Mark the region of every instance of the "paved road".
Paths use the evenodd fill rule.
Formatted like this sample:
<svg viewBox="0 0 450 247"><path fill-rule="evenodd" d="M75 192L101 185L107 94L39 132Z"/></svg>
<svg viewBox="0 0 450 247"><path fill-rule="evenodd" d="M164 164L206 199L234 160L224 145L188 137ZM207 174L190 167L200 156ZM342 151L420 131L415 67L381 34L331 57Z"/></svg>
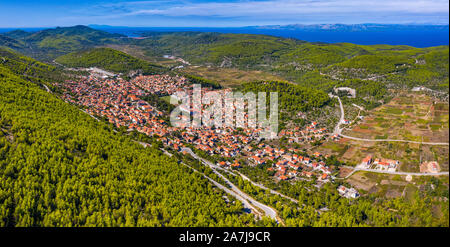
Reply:
<svg viewBox="0 0 450 247"><path fill-rule="evenodd" d="M386 139L370 139L358 138L345 135L341 134L342 130L340 127L344 120L345 114L342 103L339 97L335 96L337 97L340 105L341 115L340 120L335 128L334 134L337 134L342 137L354 140L364 141L379 142L383 141L394 142L404 142L420 144L435 145L449 145L449 143L426 142L420 142L404 140ZM350 177L354 173L358 171L366 171L379 173L392 174L404 175L423 176L449 175L449 172L431 173L420 173L400 172L382 171L380 170L360 168L350 167L346 166L347 168L354 169L352 172L345 177L346 178Z"/></svg>
<svg viewBox="0 0 450 247"><path fill-rule="evenodd" d="M362 168L358 168L347 166L343 166L343 167L351 169L353 169L353 171L345 177L345 179L349 177L358 171L365 171L377 173L391 174L398 175L402 175L421 176L434 176L449 175L449 172L429 173L423 173L411 172L391 171L387 171L372 169Z"/></svg>
<svg viewBox="0 0 450 247"><path fill-rule="evenodd" d="M78 108L79 110L87 114L91 117L98 121L100 121L100 120L83 109L79 108ZM49 89L47 85L43 84L42 84L43 86L46 90L48 92L52 94L54 93ZM118 131L113 130L116 132Z"/></svg>
<svg viewBox="0 0 450 247"><path fill-rule="evenodd" d="M65 68L66 66L59 63L54 60L52 62L55 64Z"/></svg>
<svg viewBox="0 0 450 247"><path fill-rule="evenodd" d="M184 163L180 163L183 165L191 169L200 174L211 182L217 187L222 190L231 195L243 203L244 207L244 208L249 209L255 214L258 215L260 215L259 211L248 201L244 198L241 195L217 182L211 178L202 173L195 169Z"/></svg>
<svg viewBox="0 0 450 247"><path fill-rule="evenodd" d="M341 134L338 134L342 137L349 139L361 141L376 142L402 142L419 144L428 145L444 145L448 146L449 144L449 143L431 142L422 142L405 140L391 139L367 139L354 137Z"/></svg>
<svg viewBox="0 0 450 247"><path fill-rule="evenodd" d="M336 96L334 97L337 97L338 101L340 106L341 114L339 121L335 127L333 134L337 134L340 135L342 131L343 130L339 127L344 123L345 119L345 115L343 105L340 99L340 97Z"/></svg>
<svg viewBox="0 0 450 247"><path fill-rule="evenodd" d="M52 93L52 92L48 87L47 85L43 84L42 84L46 90L47 92Z"/></svg>
<svg viewBox="0 0 450 247"><path fill-rule="evenodd" d="M344 135L342 134L342 130L340 127L344 122L345 114L344 110L343 105L339 97L335 96L338 100L340 105L341 115L340 119L336 126L333 134L337 134L342 137L349 139L361 141L376 142L402 142L419 144L430 145L444 145L449 146L449 143L433 142L422 142L405 140L393 139L370 139L360 138Z"/></svg>
<svg viewBox="0 0 450 247"><path fill-rule="evenodd" d="M278 195L282 197L290 200L295 203L298 203L298 200L295 199L282 194L272 189L265 187L265 186L255 182L251 180L246 176L243 174L239 172L237 172L243 179L248 181L253 185L258 187L262 189L270 191L270 193Z"/></svg>
<svg viewBox="0 0 450 247"><path fill-rule="evenodd" d="M214 184L218 188L223 190L227 193L233 196L244 204L244 208L249 209L256 215L260 215L259 211L247 200L244 198L239 194L234 191L227 188L206 175L200 172L194 168L182 162L181 163L181 164L187 167L200 174ZM164 153L170 157L174 156L173 155L165 150L166 149L161 148L161 149ZM151 144L143 142L137 142L140 144L145 147L151 146Z"/></svg>
<svg viewBox="0 0 450 247"><path fill-rule="evenodd" d="M211 162L204 159L195 154L190 148L181 148L182 153L183 151L188 152L191 156L200 161L204 164L212 168L212 171L224 180L231 188L231 190L238 194L240 197L245 199L251 203L251 204L264 211L265 215L266 215L275 220L278 222L277 212L275 210L268 206L257 201L243 192L236 186L232 183L224 176L220 173L216 171L217 166L212 163Z"/></svg>

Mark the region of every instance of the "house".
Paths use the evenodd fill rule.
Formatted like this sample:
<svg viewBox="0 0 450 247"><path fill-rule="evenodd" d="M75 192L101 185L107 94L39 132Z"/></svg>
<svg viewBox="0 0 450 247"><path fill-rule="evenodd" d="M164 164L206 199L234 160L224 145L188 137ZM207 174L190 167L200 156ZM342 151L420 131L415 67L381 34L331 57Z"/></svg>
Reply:
<svg viewBox="0 0 450 247"><path fill-rule="evenodd" d="M261 158L257 156L252 156L251 159L253 159L256 164L265 164L265 161Z"/></svg>
<svg viewBox="0 0 450 247"><path fill-rule="evenodd" d="M365 166L369 166L372 162L372 157L373 156L369 155L367 156L363 159L361 164Z"/></svg>
<svg viewBox="0 0 450 247"><path fill-rule="evenodd" d="M353 188L348 188L342 185L341 184L338 188L338 193L342 196L348 198L358 198L360 196L357 190Z"/></svg>
<svg viewBox="0 0 450 247"><path fill-rule="evenodd" d="M291 177L296 177L298 173L299 172L295 171L292 170L288 172L288 175Z"/></svg>
<svg viewBox="0 0 450 247"><path fill-rule="evenodd" d="M360 196L358 192L357 193L356 189L352 188L351 189L350 188L348 192L347 192L351 198L356 198Z"/></svg>
<svg viewBox="0 0 450 247"><path fill-rule="evenodd" d="M240 164L236 162L237 163L232 164L231 167L234 168L241 168L241 165Z"/></svg>
<svg viewBox="0 0 450 247"><path fill-rule="evenodd" d="M129 95L129 98L133 101L138 101L139 99L137 96L132 94L133 95Z"/></svg>
<svg viewBox="0 0 450 247"><path fill-rule="evenodd" d="M338 187L338 193L341 194L345 194L347 190L347 188L345 186L341 185Z"/></svg>
<svg viewBox="0 0 450 247"><path fill-rule="evenodd" d="M440 168L439 170L439 166L438 163L434 161L435 162L429 162L428 166L428 170L432 173L436 173L439 172Z"/></svg>
<svg viewBox="0 0 450 247"><path fill-rule="evenodd" d="M285 154L287 155L282 155L282 158L288 161L292 161L293 157L291 155Z"/></svg>
<svg viewBox="0 0 450 247"><path fill-rule="evenodd" d="M314 162L315 163L311 163L313 164L311 165L314 170L319 169L319 167L320 167L318 163Z"/></svg>
<svg viewBox="0 0 450 247"><path fill-rule="evenodd" d="M300 168L300 166L298 165L293 164L289 166L291 167L290 168L294 169L295 170L299 170Z"/></svg>
<svg viewBox="0 0 450 247"><path fill-rule="evenodd" d="M339 139L339 135L337 134L335 134L331 136L331 139L334 140L338 140Z"/></svg>
<svg viewBox="0 0 450 247"><path fill-rule="evenodd" d="M226 162L224 161L220 161L222 162L218 162L217 165L223 167L227 166L226 165Z"/></svg>
<svg viewBox="0 0 450 247"><path fill-rule="evenodd" d="M313 173L307 171L304 171L300 174L303 176L307 176L305 177L311 178L313 174Z"/></svg>
<svg viewBox="0 0 450 247"><path fill-rule="evenodd" d="M331 169L327 167L323 166L322 165L319 169L325 174L331 174Z"/></svg>

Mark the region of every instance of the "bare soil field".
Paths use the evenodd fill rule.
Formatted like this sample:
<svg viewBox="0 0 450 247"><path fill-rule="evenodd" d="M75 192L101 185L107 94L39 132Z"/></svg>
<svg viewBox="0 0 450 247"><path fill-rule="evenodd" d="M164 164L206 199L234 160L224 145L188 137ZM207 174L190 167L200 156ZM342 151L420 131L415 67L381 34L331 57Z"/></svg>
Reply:
<svg viewBox="0 0 450 247"><path fill-rule="evenodd" d="M404 196L406 196L405 190L408 187L416 188L415 181L409 182L406 181L405 176L372 173L368 172L357 172L349 178L346 181L359 190L363 190L363 195L375 194L379 196L390 198L394 198Z"/></svg>
<svg viewBox="0 0 450 247"><path fill-rule="evenodd" d="M406 92L394 98L389 103L362 114L366 116L363 121L353 126L351 130L344 130L343 134L351 136L368 139L393 139L417 141L432 142L448 142L449 138L449 108L448 103L442 102L436 102L429 96L423 94ZM399 171L414 172L419 172L420 163L428 161L437 161L444 172L449 170L449 146L438 146L424 145L400 142L377 142L357 141L343 138L337 142L341 145L349 145L349 148L339 158L344 161L354 164L360 163L362 159L368 155L378 158L386 158L400 161ZM325 145L325 149L330 145Z"/></svg>
<svg viewBox="0 0 450 247"><path fill-rule="evenodd" d="M344 133L351 136L370 139L397 139L417 141L436 142L448 142L449 134L449 128L448 119L449 113L447 104L443 102L436 102L430 97L426 95L417 93L406 93L396 97L386 104L366 113L367 117L358 126L354 126L352 130L346 130Z"/></svg>
<svg viewBox="0 0 450 247"><path fill-rule="evenodd" d="M352 170L352 169L342 167L339 169L339 173L338 177L343 178L344 178L353 171Z"/></svg>

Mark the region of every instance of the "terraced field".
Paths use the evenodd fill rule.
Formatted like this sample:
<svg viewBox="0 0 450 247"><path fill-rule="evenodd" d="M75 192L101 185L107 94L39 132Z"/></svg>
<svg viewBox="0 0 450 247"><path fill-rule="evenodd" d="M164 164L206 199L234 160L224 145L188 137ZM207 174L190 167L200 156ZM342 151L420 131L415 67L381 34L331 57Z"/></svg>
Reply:
<svg viewBox="0 0 450 247"><path fill-rule="evenodd" d="M448 104L441 102L434 102L430 96L418 93L408 93L397 97L388 103L369 112L363 122L357 126L355 126L350 130L344 131L344 134L355 137L371 139L395 139L430 142L447 142L449 137L448 112Z"/></svg>
<svg viewBox="0 0 450 247"><path fill-rule="evenodd" d="M448 142L449 134L449 110L448 103L434 101L431 97L421 93L406 93L406 92L392 99L390 102L371 111L362 113L366 117L361 121L351 126L344 130L345 135L359 138L372 139L389 139L406 140L422 142L440 142L444 143ZM449 162L448 157L449 147L400 142L372 142L352 140L344 138L336 142L326 143L316 150L336 155L343 160L352 164L359 164L363 158L369 154L375 157L399 160L400 164L399 170L409 172L419 172L419 164L425 161L438 161L443 171L448 171Z"/></svg>

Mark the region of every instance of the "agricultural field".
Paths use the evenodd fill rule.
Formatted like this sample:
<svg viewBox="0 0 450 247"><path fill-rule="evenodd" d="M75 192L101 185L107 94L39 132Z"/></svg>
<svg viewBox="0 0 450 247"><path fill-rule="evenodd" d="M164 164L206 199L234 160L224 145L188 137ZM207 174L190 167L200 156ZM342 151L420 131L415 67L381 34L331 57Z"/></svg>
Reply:
<svg viewBox="0 0 450 247"><path fill-rule="evenodd" d="M373 195L379 197L395 198L402 197L408 200L412 200L416 192L427 190L435 190L436 199L439 200L443 191L436 190L436 186L427 187L426 184L448 184L448 177L420 177L414 176L409 179L403 175L394 175L365 172L357 172L345 181L358 189L364 195Z"/></svg>
<svg viewBox="0 0 450 247"><path fill-rule="evenodd" d="M391 139L417 141L432 142L448 142L449 134L449 112L448 103L440 102L436 102L429 96L419 93L404 93L393 98L389 103L367 112L360 112L364 119L356 122L344 130L343 134L349 136L367 139ZM335 155L350 165L355 165L361 162L363 158L370 154L374 157L392 159L400 161L399 171L412 172L419 172L419 166L422 162L429 161L437 161L440 165L443 171L448 171L449 161L448 154L449 150L449 146L438 146L401 142L374 142L354 140L343 138L338 141L328 141L313 150L326 154L331 154ZM353 120L349 115L349 119Z"/></svg>
<svg viewBox="0 0 450 247"><path fill-rule="evenodd" d="M430 142L447 142L449 137L449 111L448 104L443 102L436 102L429 96L419 93L406 93L392 99L389 103L374 109L373 111L368 112L361 124L355 126L350 130L344 131L344 134L355 137L371 139L395 139Z"/></svg>

